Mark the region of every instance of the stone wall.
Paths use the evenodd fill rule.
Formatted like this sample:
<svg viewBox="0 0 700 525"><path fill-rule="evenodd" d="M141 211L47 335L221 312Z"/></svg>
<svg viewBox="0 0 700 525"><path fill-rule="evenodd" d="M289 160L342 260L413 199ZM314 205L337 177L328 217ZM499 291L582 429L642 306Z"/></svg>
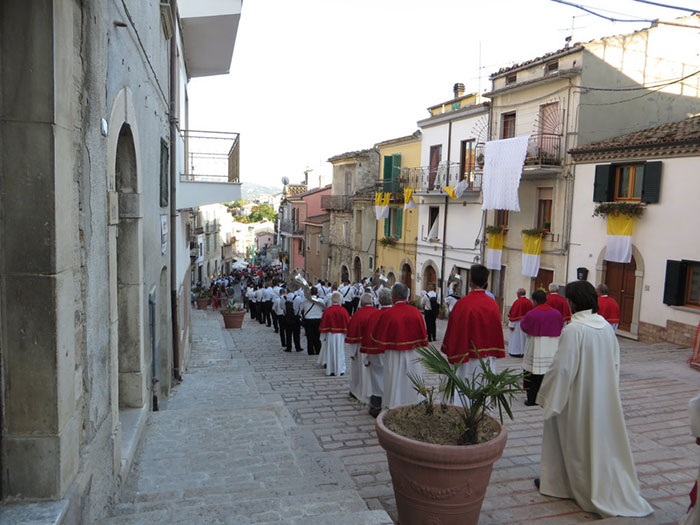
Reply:
<svg viewBox="0 0 700 525"><path fill-rule="evenodd" d="M640 322L638 336L640 341L651 343L660 343L667 342L687 347L692 347L694 343L697 327L690 325L669 320L666 327L644 322Z"/></svg>

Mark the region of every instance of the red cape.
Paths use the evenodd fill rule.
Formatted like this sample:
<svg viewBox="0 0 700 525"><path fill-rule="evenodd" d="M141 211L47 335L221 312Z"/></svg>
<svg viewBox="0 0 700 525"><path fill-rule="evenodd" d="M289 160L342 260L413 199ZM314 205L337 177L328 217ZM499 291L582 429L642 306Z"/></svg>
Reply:
<svg viewBox="0 0 700 525"><path fill-rule="evenodd" d="M382 347L371 340L371 335L381 316L382 310L373 308L371 309L375 311L369 316L364 333L363 333L360 345L360 353L369 354L379 354L383 353Z"/></svg>
<svg viewBox="0 0 700 525"><path fill-rule="evenodd" d="M559 295L555 293L549 293L547 296L546 304L558 310L562 315L564 323L571 321L571 313L569 305L567 300Z"/></svg>
<svg viewBox="0 0 700 525"><path fill-rule="evenodd" d="M377 309L370 305L371 306L364 306L355 312L355 313L350 319L346 336L345 342L349 344L357 344L361 343L363 337L373 316L379 313Z"/></svg>
<svg viewBox="0 0 700 525"><path fill-rule="evenodd" d="M324 311L320 327L320 333L346 333L350 319L349 315L346 309L339 305L332 305Z"/></svg>
<svg viewBox="0 0 700 525"><path fill-rule="evenodd" d="M521 320L525 315L528 312L533 309L533 304L528 298L523 296L518 298L512 305L508 315L509 321L514 322Z"/></svg>
<svg viewBox="0 0 700 525"><path fill-rule="evenodd" d="M442 350L448 357L451 364L466 362L470 359L478 359L476 349L482 357L505 357L505 347L500 313L496 302L481 290L474 290L458 301L449 317L447 330L443 340Z"/></svg>
<svg viewBox="0 0 700 525"><path fill-rule="evenodd" d="M394 304L392 308L383 309L377 320L371 335L371 341L381 349L377 353L381 353L387 350L404 351L428 346L427 333L423 317L418 309L401 301Z"/></svg>
<svg viewBox="0 0 700 525"><path fill-rule="evenodd" d="M614 298L607 296L598 296L598 305L599 309L598 314L605 318L610 324L620 323L620 309L618 304Z"/></svg>

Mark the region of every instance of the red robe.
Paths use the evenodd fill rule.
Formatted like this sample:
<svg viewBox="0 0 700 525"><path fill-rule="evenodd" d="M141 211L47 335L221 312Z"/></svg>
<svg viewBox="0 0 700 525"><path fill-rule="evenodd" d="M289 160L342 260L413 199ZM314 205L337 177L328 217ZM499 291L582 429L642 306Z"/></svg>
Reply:
<svg viewBox="0 0 700 525"><path fill-rule="evenodd" d="M339 305L332 305L324 311L320 327L320 333L346 333L350 321L350 317L346 309Z"/></svg>
<svg viewBox="0 0 700 525"><path fill-rule="evenodd" d="M559 295L555 293L549 293L546 300L546 304L558 310L562 315L564 323L571 321L571 313L569 305L567 300Z"/></svg>
<svg viewBox="0 0 700 525"><path fill-rule="evenodd" d="M599 309L598 314L605 318L610 324L620 323L620 309L617 302L614 298L607 296L598 296L598 307Z"/></svg>
<svg viewBox="0 0 700 525"><path fill-rule="evenodd" d="M482 357L493 357L500 358L505 357L505 346L500 312L495 301L487 295L484 290L474 290L458 301L449 317L447 329L443 340L442 349L452 364L466 362L470 359L478 359L476 349Z"/></svg>
<svg viewBox="0 0 700 525"><path fill-rule="evenodd" d="M350 319L346 336L345 342L349 344L361 344L364 335L367 331L371 320L379 311L371 305L369 306L364 306L355 312L355 313Z"/></svg>
<svg viewBox="0 0 700 525"><path fill-rule="evenodd" d="M402 301L398 301L391 307L382 310L371 333L371 342L378 347L378 351L364 353L382 353L387 350L405 351L428 346L427 333L423 317L417 308Z"/></svg>
<svg viewBox="0 0 700 525"><path fill-rule="evenodd" d="M514 322L520 321L524 317L526 313L533 309L533 305L531 301L526 297L522 296L517 299L512 305L508 315L509 321Z"/></svg>

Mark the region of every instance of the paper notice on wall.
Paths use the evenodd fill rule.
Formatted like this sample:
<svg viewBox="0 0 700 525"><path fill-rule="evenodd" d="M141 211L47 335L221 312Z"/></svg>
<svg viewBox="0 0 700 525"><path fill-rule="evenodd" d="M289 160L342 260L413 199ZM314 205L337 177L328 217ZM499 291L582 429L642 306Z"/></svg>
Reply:
<svg viewBox="0 0 700 525"><path fill-rule="evenodd" d="M168 244L168 232L169 234L168 215L161 215L161 253L164 254L167 252Z"/></svg>

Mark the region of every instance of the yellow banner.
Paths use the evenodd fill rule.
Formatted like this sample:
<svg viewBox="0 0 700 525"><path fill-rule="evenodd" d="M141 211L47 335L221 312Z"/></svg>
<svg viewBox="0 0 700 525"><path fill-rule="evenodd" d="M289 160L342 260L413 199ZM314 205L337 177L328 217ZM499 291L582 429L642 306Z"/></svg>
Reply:
<svg viewBox="0 0 700 525"><path fill-rule="evenodd" d="M446 194L454 200L458 199L457 195L456 195L454 186L445 186L441 188Z"/></svg>
<svg viewBox="0 0 700 525"><path fill-rule="evenodd" d="M382 204L382 193L380 192L376 192L375 195L375 205L377 206L381 206Z"/></svg>
<svg viewBox="0 0 700 525"><path fill-rule="evenodd" d="M406 204L411 203L413 190L409 188L405 188L404 191L404 204Z"/></svg>
<svg viewBox="0 0 700 525"><path fill-rule="evenodd" d="M390 204L391 194L392 193L384 193L383 195L382 206L387 206Z"/></svg>
<svg viewBox="0 0 700 525"><path fill-rule="evenodd" d="M631 236L633 231L634 217L619 214L617 215L607 215L607 235Z"/></svg>
<svg viewBox="0 0 700 525"><path fill-rule="evenodd" d="M502 250L504 242L504 236L503 232L495 234L488 234L488 241L487 248L494 250Z"/></svg>
<svg viewBox="0 0 700 525"><path fill-rule="evenodd" d="M542 250L542 236L538 235L524 235L523 244L523 253L526 254L536 255L540 255Z"/></svg>

